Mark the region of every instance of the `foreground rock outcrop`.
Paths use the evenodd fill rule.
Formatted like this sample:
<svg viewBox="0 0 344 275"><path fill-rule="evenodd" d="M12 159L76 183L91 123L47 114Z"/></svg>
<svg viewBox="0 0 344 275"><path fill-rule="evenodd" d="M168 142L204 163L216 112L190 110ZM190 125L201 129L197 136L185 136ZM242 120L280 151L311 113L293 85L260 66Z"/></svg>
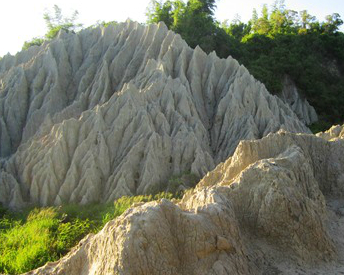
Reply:
<svg viewBox="0 0 344 275"><path fill-rule="evenodd" d="M73 251L59 261L47 265L28 274L218 274L315 274L339 274L344 258L343 221L344 217L338 209L339 202L343 201L344 181L344 140L329 141L313 135L295 134L279 131L260 140L248 141L241 141L232 157L220 164L211 172L206 175L194 189L185 194L182 200L176 204L166 200L143 204L130 209L115 220L108 223L99 234L86 236Z"/></svg>
<svg viewBox="0 0 344 275"><path fill-rule="evenodd" d="M112 201L120 196L155 192L165 189L165 184L172 175L178 175L186 171L201 177L222 161L232 155L239 141L260 138L282 129L292 132L310 132L287 105L268 92L263 84L254 79L245 68L232 58L220 59L213 53L206 55L200 48L192 49L178 35L169 31L164 24L145 26L129 21L114 27L87 29L77 34L61 32L55 40L19 53L15 56L5 56L0 62L0 169L0 203L17 209L28 204L43 205L58 205L64 203L84 203Z"/></svg>

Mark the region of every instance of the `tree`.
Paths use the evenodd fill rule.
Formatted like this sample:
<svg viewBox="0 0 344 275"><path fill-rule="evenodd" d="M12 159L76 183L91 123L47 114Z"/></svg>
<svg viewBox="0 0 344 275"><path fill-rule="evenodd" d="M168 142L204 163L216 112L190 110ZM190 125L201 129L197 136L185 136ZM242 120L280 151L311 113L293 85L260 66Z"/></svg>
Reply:
<svg viewBox="0 0 344 275"><path fill-rule="evenodd" d="M186 4L180 0L171 1L169 0L162 3L161 1L153 0L151 3L147 13L147 23L157 23L162 21L172 30L180 34L187 42L191 47L195 47L199 44L203 50L207 52L214 50L219 40L223 41L225 33L223 30L221 31L213 17L216 6L216 0L188 0Z"/></svg>
<svg viewBox="0 0 344 275"><path fill-rule="evenodd" d="M175 0L173 3L173 10L172 14L173 18L173 23L174 29L177 29L180 23L181 18L185 11L185 8L186 6L184 2L180 0Z"/></svg>
<svg viewBox="0 0 344 275"><path fill-rule="evenodd" d="M189 0L187 6L195 13L203 13L209 16L213 16L214 15L214 11L216 7L215 0Z"/></svg>
<svg viewBox="0 0 344 275"><path fill-rule="evenodd" d="M78 11L74 11L74 12L71 17L64 17L62 14L62 10L56 5L55 4L53 8L54 10L54 15L49 12L45 12L43 17L45 21L48 31L45 35L46 40L47 39L54 39L60 30L64 30L68 32L71 31L75 31L81 27L82 27L82 24L79 24L75 23L76 20L78 16Z"/></svg>
<svg viewBox="0 0 344 275"><path fill-rule="evenodd" d="M149 24L153 23L164 22L169 29L174 30L178 28L181 19L185 12L185 8L186 6L183 1L179 0L171 1L167 1L163 3L161 1L151 0L149 8L148 6L146 14L147 18L147 23Z"/></svg>
<svg viewBox="0 0 344 275"><path fill-rule="evenodd" d="M302 10L300 13L300 19L301 27L299 30L299 34L307 33L307 30L311 29L313 25L316 21L316 17L311 15L306 11L308 10Z"/></svg>
<svg viewBox="0 0 344 275"><path fill-rule="evenodd" d="M287 21L285 7L284 0L276 0L273 5L272 7L272 11L270 17L271 30L273 34L284 33L287 26Z"/></svg>
<svg viewBox="0 0 344 275"><path fill-rule="evenodd" d="M214 18L213 18L215 6L215 0L189 0L186 5L184 9L182 14L180 14L179 23L176 27L175 31L181 34L191 47L196 47L198 44L204 51L209 52L215 49L216 42L217 36L217 26Z"/></svg>
<svg viewBox="0 0 344 275"><path fill-rule="evenodd" d="M221 24L221 28L223 28L227 34L239 41L241 41L242 40L244 36L249 35L249 34L251 30L251 23L246 24L242 22L241 21L239 17L237 17L233 20L232 20L231 24L228 24L228 20L226 20Z"/></svg>
<svg viewBox="0 0 344 275"><path fill-rule="evenodd" d="M297 32L299 21L298 12L294 10L289 10L289 9L285 11L285 20L286 18L285 25L285 34L297 34Z"/></svg>
<svg viewBox="0 0 344 275"><path fill-rule="evenodd" d="M327 20L323 23L322 27L325 33L333 33L337 32L339 28L343 23L343 21L338 13L333 13L332 15L328 15L324 18Z"/></svg>
<svg viewBox="0 0 344 275"><path fill-rule="evenodd" d="M168 28L169 28L173 27L174 19L173 21L172 9L172 5L171 1L166 1L166 2L162 4L162 3L155 0L154 0L150 2L151 7L148 10L146 14L147 18L148 16L147 23L151 24L152 23L157 23L161 21L165 23Z"/></svg>
<svg viewBox="0 0 344 275"><path fill-rule="evenodd" d="M271 25L269 19L269 15L268 8L266 4L264 4L262 10L262 17L258 18L257 23L257 28L256 26L257 33L263 35L267 35L269 34L271 29Z"/></svg>

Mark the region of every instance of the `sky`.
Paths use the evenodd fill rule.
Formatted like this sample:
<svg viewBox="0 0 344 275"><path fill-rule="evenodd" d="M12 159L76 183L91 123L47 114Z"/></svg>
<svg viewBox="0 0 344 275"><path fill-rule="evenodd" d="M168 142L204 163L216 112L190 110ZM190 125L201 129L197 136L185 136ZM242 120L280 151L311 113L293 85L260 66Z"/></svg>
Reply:
<svg viewBox="0 0 344 275"><path fill-rule="evenodd" d="M70 16L76 10L80 13L77 22L82 24L86 27L94 24L98 21L116 21L120 22L124 21L128 18L140 22L145 22L146 18L145 14L147 10L150 0L96 0L89 1L85 0L32 0L28 1L22 0L4 0L0 5L1 16L0 17L0 57L8 53L14 54L19 51L25 41L30 40L34 37L44 36L47 31L43 18L43 14L47 11L51 11L55 4L61 8L63 16ZM221 22L227 19L230 21L238 14L243 22L247 22L251 17L253 8L256 8L259 13L264 2L270 7L275 0L217 0L217 7L215 15L216 19ZM297 11L306 10L312 15L316 16L319 21L323 21L326 15L338 12L344 20L344 0L285 0L286 7Z"/></svg>

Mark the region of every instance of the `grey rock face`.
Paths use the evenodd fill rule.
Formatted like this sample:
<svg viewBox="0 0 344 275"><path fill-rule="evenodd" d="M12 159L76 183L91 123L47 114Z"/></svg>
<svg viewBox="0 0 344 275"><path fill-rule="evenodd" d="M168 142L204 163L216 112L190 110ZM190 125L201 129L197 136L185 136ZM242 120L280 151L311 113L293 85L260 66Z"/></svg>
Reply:
<svg viewBox="0 0 344 275"><path fill-rule="evenodd" d="M56 39L13 56L6 56L0 62L0 153L2 157L0 177L0 202L11 207L20 207L28 203L43 205L57 205L63 203L83 203L111 201L120 196L155 192L164 189L169 177L188 171L200 177L231 155L240 140L261 138L269 133L283 129L293 132L305 132L309 131L290 108L278 98L269 94L263 85L252 77L247 70L232 58L220 59L213 53L206 55L200 48L190 49L179 35L169 31L164 24L145 26L129 21L114 27L88 29L76 34L60 33Z"/></svg>

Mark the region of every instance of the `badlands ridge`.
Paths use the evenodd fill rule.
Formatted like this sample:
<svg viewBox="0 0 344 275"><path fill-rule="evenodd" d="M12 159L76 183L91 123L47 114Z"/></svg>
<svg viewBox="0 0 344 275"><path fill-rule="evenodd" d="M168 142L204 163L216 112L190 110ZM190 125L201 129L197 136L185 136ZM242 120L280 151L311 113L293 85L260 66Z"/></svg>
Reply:
<svg viewBox="0 0 344 275"><path fill-rule="evenodd" d="M0 62L0 115L0 154L2 158L0 177L0 202L7 207L20 208L28 204L45 206L72 203L108 202L124 195L146 194L162 191L171 176L189 172L201 177L232 155L240 140L260 138L281 129L292 132L309 132L288 105L268 92L263 84L254 79L245 68L232 58L219 59L214 52L207 56L200 48L192 49L176 34L168 30L164 24L145 26L129 21L115 27L87 29L77 34L60 33L57 39L13 56L5 56Z"/></svg>
<svg viewBox="0 0 344 275"><path fill-rule="evenodd" d="M344 127L337 126L324 133L312 135L305 124L317 119L313 108L297 99L289 107L288 99L297 97L294 88L283 92L284 100L270 94L263 85L252 77L247 70L231 57L220 59L213 53L207 55L200 48L192 49L176 34L168 30L164 24L145 26L129 21L114 27L87 29L77 34L61 32L56 39L12 56L5 56L0 62L0 153L1 157L0 184L0 202L7 207L19 209L29 205L45 206L72 203L110 202L123 195L146 194L166 190L166 184L171 176L190 172L202 178L196 187L186 192L180 202L164 200L137 205L106 225L98 234L85 237L71 252L57 262L50 263L27 274L198 274L338 274L344 271Z"/></svg>

